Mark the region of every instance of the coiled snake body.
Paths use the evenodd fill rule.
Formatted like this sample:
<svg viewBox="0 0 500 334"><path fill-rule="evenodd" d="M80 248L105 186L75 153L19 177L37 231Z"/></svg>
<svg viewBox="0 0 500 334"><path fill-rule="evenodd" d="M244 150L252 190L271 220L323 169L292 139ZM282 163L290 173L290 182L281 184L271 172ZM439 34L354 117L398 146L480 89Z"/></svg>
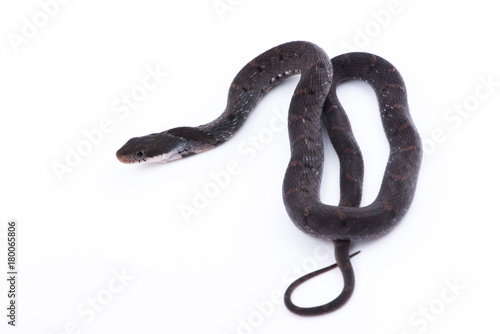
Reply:
<svg viewBox="0 0 500 334"><path fill-rule="evenodd" d="M296 306L291 302L291 292L302 282L335 266L331 266L303 277L292 284L285 294L285 304L293 312L303 315L318 315L335 310L342 306L351 295L354 287L354 276L350 261L349 248L351 240L376 238L389 232L405 214L413 200L422 154L422 143L409 113L405 84L398 71L388 62L382 58L368 53L349 53L330 59L322 49L312 43L299 41L282 44L263 53L243 67L232 82L225 111L215 121L196 127L182 127L131 139L117 152L118 159L125 163L159 161L172 161L210 149L224 142L240 128L250 112L267 91L287 77L300 73L301 77L293 95L289 109L288 124L291 154L283 185L283 198L287 212L297 227L311 236L333 240L335 247L335 256L344 278L344 289L336 299L322 306L304 308ZM336 95L336 88L339 83L351 79L362 79L372 86L377 96L383 127L390 146L390 152L380 190L375 200L368 206L360 207L363 173L363 160L348 119ZM321 203L319 194L324 158L323 142L321 132L321 119L325 124L331 141L339 157L341 199L338 207Z"/></svg>

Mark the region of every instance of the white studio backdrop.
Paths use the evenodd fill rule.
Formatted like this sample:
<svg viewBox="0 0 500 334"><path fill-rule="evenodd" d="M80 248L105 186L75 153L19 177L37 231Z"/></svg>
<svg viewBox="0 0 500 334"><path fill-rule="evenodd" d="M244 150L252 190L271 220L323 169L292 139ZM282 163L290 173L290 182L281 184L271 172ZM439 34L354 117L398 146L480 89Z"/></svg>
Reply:
<svg viewBox="0 0 500 334"><path fill-rule="evenodd" d="M0 218L0 277L7 277L8 220L17 221L16 328L8 324L9 281L0 279L0 333L208 333L231 334L276 333L390 333L399 334L498 331L499 275L497 269L499 222L497 206L500 86L497 6L484 0L467 3L422 0L332 1L267 1L259 0L129 1L25 0L0 4L0 55L2 188ZM129 138L181 126L196 126L214 119L224 110L229 85L240 68L261 52L292 39L318 43L331 57L355 50L378 54L397 66L406 82L412 116L424 141L425 153L414 203L398 227L379 240L352 243L352 251L363 251L352 260L356 276L355 294L341 310L321 317L303 318L290 313L283 304L283 293L292 279L334 262L331 242L313 239L299 231L288 218L282 201L281 185L290 154L285 115L298 77L291 78L267 94L236 136L215 150L170 164L122 165L114 154ZM337 91L349 116L365 159L365 188L363 204L369 204L378 192L388 153L373 90L363 82L347 82ZM321 276L296 291L294 302L311 307L330 300L341 290L342 280L338 270ZM322 190L325 203L338 203L338 160L328 144Z"/></svg>

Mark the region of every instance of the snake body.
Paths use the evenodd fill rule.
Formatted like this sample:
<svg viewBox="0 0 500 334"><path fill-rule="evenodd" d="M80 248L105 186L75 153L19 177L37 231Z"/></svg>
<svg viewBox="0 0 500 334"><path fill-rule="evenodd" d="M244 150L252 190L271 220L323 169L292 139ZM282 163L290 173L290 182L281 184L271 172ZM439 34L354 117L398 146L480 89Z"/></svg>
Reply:
<svg viewBox="0 0 500 334"><path fill-rule="evenodd" d="M157 161L171 161L202 152L215 147L226 141L240 128L250 112L266 92L287 77L300 73L301 77L291 99L288 120L291 156L285 175L283 186L283 198L287 212L296 226L309 235L334 241L336 258L344 278L344 289L336 299L322 306L305 308L296 306L291 302L291 292L303 281L333 267L329 267L301 278L292 284L285 294L285 304L293 312L303 315L316 315L332 311L342 306L351 295L354 287L354 277L349 254L350 240L372 239L388 233L404 216L413 200L422 156L422 143L409 112L405 83L396 68L382 58L372 54L357 52L341 55L330 60L326 53L315 44L300 41L282 44L263 53L245 65L235 77L230 87L226 109L218 118L211 122L197 127L181 127L154 134L130 139L117 153L118 160L125 163ZM365 207L360 207L363 176L363 160L347 116L336 95L336 87L342 82L351 79L360 79L371 85L377 96L383 127L390 146L390 151L380 190L375 200ZM339 157L340 169L340 202L338 206L322 204L319 195L324 156L321 121L325 124L330 139Z"/></svg>

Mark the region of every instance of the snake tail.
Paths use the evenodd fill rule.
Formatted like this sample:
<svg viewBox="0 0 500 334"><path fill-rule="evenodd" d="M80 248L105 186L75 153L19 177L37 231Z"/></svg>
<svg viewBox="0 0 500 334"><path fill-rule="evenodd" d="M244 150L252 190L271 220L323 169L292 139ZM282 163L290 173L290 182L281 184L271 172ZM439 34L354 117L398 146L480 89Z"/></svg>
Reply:
<svg viewBox="0 0 500 334"><path fill-rule="evenodd" d="M353 292L355 284L354 272L351 264L350 259L360 253L360 250L350 255L349 256L350 240L334 240L335 256L337 263L331 265L305 275L290 284L285 293L284 300L286 307L293 313L303 316L314 316L328 313L336 310L342 307L349 299ZM334 299L326 304L314 307L301 307L294 304L291 299L291 296L294 290L300 285L310 279L338 267L341 271L344 282L344 287L340 294Z"/></svg>

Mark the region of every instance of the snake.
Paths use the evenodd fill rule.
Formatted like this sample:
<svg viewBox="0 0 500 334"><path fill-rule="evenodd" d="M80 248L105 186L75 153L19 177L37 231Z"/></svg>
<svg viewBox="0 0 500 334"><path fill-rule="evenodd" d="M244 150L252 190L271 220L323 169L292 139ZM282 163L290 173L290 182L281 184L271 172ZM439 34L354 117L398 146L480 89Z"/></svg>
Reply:
<svg viewBox="0 0 500 334"><path fill-rule="evenodd" d="M283 80L299 73L300 77L291 99L287 121L290 146L290 159L283 182L282 195L286 210L291 220L300 230L313 237L333 241L336 264L327 267L301 277L291 284L284 294L284 303L291 312L306 316L319 315L334 311L342 307L352 295L355 283L351 257L358 253L349 255L351 240L368 240L378 238L392 230L407 212L414 198L422 157L423 147L420 137L410 114L406 86L400 73L391 63L379 56L364 52L345 53L330 59L323 49L313 43L304 41L293 41L276 46L264 52L245 65L237 74L230 85L226 107L222 114L211 122L196 127L177 127L161 132L129 139L115 154L121 163L160 162L170 162L200 153L219 146L235 134L264 95ZM363 158L348 117L339 100L336 91L339 84L352 79L363 80L372 87L376 95L383 128L390 148L386 166L378 194L371 204L360 207L364 169ZM339 266L344 282L343 289L335 299L323 305L312 307L296 306L291 299L293 290L306 280ZM324 163L324 146L322 134L322 122L339 160L340 174L340 200L338 205L324 204L320 198L320 186Z"/></svg>

